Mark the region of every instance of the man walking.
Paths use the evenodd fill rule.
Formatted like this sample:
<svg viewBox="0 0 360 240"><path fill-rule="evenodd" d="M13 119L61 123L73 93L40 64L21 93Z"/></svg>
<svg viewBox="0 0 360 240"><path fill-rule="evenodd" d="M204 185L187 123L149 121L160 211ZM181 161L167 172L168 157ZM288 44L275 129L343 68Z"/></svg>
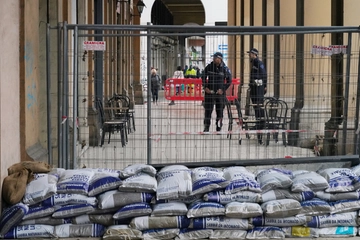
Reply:
<svg viewBox="0 0 360 240"><path fill-rule="evenodd" d="M250 91L250 96L255 112L255 116L258 121L255 127L258 130L264 128L265 122L264 117L265 119L265 112L263 106L264 100L264 96L267 90L267 74L266 69L262 61L258 57L258 50L255 48L253 48L248 52L251 64L250 77L249 85ZM262 145L263 144L262 139L262 134L258 134L258 143Z"/></svg>
<svg viewBox="0 0 360 240"><path fill-rule="evenodd" d="M204 119L204 132L209 132L211 121L211 117L213 109L215 103L216 113L216 131L221 131L223 115L224 104L225 104L226 91L229 87L232 81L231 73L229 69L223 61L223 54L217 51L213 56L213 61L205 67L204 72L202 76L202 81L205 94L204 99L205 116Z"/></svg>

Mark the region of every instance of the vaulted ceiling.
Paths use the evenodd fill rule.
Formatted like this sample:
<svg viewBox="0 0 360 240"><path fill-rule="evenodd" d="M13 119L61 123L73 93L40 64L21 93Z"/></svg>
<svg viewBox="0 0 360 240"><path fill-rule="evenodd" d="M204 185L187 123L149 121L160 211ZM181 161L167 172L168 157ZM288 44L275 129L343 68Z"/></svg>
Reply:
<svg viewBox="0 0 360 240"><path fill-rule="evenodd" d="M174 25L183 25L189 23L195 23L200 25L204 25L205 21L205 10L203 5L201 1L199 0L161 0L163 3L168 9L172 14L174 19Z"/></svg>

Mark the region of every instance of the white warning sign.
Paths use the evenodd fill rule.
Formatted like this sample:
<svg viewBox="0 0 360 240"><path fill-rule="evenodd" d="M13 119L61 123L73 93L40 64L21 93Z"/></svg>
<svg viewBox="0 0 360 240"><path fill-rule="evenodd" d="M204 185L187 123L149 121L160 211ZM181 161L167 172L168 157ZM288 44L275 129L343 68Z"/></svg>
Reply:
<svg viewBox="0 0 360 240"><path fill-rule="evenodd" d="M101 51L105 51L106 49L106 42L104 41L84 41L83 44L83 49L86 50Z"/></svg>

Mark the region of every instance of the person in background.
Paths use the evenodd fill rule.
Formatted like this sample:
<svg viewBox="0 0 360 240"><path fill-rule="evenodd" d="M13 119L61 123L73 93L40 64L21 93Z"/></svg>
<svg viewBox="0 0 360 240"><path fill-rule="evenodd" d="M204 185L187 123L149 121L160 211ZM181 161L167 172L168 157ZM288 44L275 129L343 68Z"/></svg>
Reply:
<svg viewBox="0 0 360 240"><path fill-rule="evenodd" d="M181 66L178 66L176 71L174 72L173 77L173 78L177 79L184 78L184 76ZM180 84L177 83L175 86L176 90L176 95L179 95L180 93ZM173 99L169 104L170 105L175 105L175 103Z"/></svg>
<svg viewBox="0 0 360 240"><path fill-rule="evenodd" d="M226 95L226 91L232 83L232 76L230 70L223 61L223 54L217 51L213 56L213 61L206 66L204 70L204 74L202 76L202 80L205 94L204 97L204 106L205 110L204 123L204 132L209 132L211 121L211 117L215 102L216 116L216 131L221 131L222 125L223 113Z"/></svg>
<svg viewBox="0 0 360 240"><path fill-rule="evenodd" d="M250 98L252 102L255 114L256 119L258 120L255 126L257 130L264 128L265 122L264 117L265 119L265 111L262 106L264 102L264 96L267 90L267 74L266 69L262 61L258 57L258 50L255 48L253 48L248 52L251 64L250 77L249 85L250 91ZM263 143L262 138L262 134L258 134L258 143L262 145Z"/></svg>
<svg viewBox="0 0 360 240"><path fill-rule="evenodd" d="M155 68L151 70L151 93L152 91L153 104L159 105L158 104L158 94L161 84L161 80Z"/></svg>

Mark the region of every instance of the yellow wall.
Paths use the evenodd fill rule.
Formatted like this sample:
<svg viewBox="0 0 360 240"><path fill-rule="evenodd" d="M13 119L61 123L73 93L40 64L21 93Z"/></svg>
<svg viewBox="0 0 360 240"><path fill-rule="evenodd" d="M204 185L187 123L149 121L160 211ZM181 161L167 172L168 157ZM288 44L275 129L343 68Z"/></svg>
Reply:
<svg viewBox="0 0 360 240"><path fill-rule="evenodd" d="M20 161L20 150L19 111L19 39L19 21L20 17L19 6L19 1L9 0L2 0L0 10L0 32L2 33L0 36L0 50L1 54L0 59L0 139L0 190L1 192L3 180L7 175L7 168ZM2 208L0 200L0 209Z"/></svg>
<svg viewBox="0 0 360 240"><path fill-rule="evenodd" d="M39 138L39 105L41 102L39 98L39 85L40 87L39 71L39 0L23 0L24 5L22 9L23 13L21 21L23 21L24 31L24 37L21 41L21 49L20 54L23 55L20 59L20 99L21 107L20 111L21 123L21 146L22 160L29 159L25 150L36 144ZM41 80L45 82L45 79Z"/></svg>

